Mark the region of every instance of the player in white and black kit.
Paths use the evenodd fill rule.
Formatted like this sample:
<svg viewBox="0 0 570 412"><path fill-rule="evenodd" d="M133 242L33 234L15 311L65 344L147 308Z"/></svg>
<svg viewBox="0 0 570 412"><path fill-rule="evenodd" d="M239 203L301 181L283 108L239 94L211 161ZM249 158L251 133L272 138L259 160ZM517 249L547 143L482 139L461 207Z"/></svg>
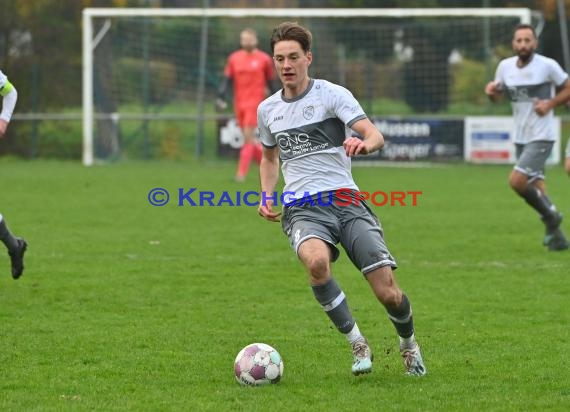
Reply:
<svg viewBox="0 0 570 412"><path fill-rule="evenodd" d="M264 147L260 170L261 192L272 194L279 179L279 166L281 161L285 184L284 192L293 193L283 211L282 227L298 257L307 270L314 295L338 330L344 334L352 346L353 356L352 373L356 375L371 372L373 356L368 343L360 331L349 309L345 295L331 274L331 264L340 256L336 245L340 243L353 263L363 274L378 299L384 306L399 335L400 348L407 374L421 376L427 373L415 336L410 302L397 284L393 274L396 263L384 241L382 228L377 218L363 201L341 207L336 191L343 188L354 196L358 189L352 177L350 156L371 153L382 148L384 141L382 135L366 116L360 105L347 89L324 80L310 78L307 71L312 60L310 32L296 23L285 22L275 28L271 38L271 49L276 69L283 88L262 102L258 108L258 123L261 141ZM259 215L270 221L279 221L281 213L273 210L274 200L270 199L260 204ZM364 138L351 137L350 128Z"/></svg>
<svg viewBox="0 0 570 412"><path fill-rule="evenodd" d="M496 70L495 79L487 84L485 92L492 101L497 101L504 92L511 100L515 123L515 133L514 140L516 145L517 163L509 178L509 184L525 201L539 213L546 228L546 233L543 244L550 250L563 250L568 249L569 244L561 229L562 215L556 208L547 195L544 180L545 162L551 152L555 139L553 109L570 99L570 81L568 76L556 61L536 53L538 42L534 28L526 23L516 26L513 36L512 46L516 55L501 61Z"/></svg>
<svg viewBox="0 0 570 412"><path fill-rule="evenodd" d="M11 271L13 279L17 279L22 275L24 267L23 258L25 252L27 248L27 244L25 240L14 236L7 227L5 220L0 213L0 239L5 245L11 260ZM0 113L0 138L3 138L7 130L17 99L17 92L14 86L9 82L7 77L0 69L0 96L2 96L2 109Z"/></svg>

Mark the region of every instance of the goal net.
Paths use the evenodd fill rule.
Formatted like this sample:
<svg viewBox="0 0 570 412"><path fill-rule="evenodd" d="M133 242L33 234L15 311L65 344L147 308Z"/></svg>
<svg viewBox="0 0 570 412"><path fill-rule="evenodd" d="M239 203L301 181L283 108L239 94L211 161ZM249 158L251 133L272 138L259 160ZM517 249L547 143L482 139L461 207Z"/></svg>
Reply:
<svg viewBox="0 0 570 412"><path fill-rule="evenodd" d="M247 27L257 30L260 49L269 52L269 37L273 27L285 20L295 20L313 32L313 60L310 73L312 77L324 78L349 88L362 104L368 115L477 114L487 105L482 87L492 77L497 60L510 54L510 40L514 26L519 22L533 23L530 9L198 9L105 9L87 8L83 14L83 161L85 165L120 158L185 158L213 148L218 142L218 121L231 115L231 106L225 114L215 113L214 102L227 56L239 47L239 32Z"/></svg>

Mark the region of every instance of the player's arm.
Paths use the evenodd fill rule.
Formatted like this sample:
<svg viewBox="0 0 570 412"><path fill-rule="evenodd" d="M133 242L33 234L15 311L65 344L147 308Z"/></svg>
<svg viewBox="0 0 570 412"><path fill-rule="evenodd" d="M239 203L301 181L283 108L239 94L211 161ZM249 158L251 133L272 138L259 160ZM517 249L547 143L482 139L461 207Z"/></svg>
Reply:
<svg viewBox="0 0 570 412"><path fill-rule="evenodd" d="M488 97L490 101L495 102L499 101L503 95L503 89L501 83L498 81L492 81L488 82L485 88L485 93Z"/></svg>
<svg viewBox="0 0 570 412"><path fill-rule="evenodd" d="M232 83L232 81L231 77L225 76L224 76L223 80L219 88L217 97L216 102L216 107L220 110L224 110L227 108L226 97Z"/></svg>
<svg viewBox="0 0 570 412"><path fill-rule="evenodd" d="M270 221L278 222L281 213L273 210L273 201L270 199L279 180L279 151L277 146L271 147L263 146L263 150L260 165L260 176L261 192L267 193L266 197L262 196L260 200L260 204L258 208L258 212L261 216Z"/></svg>
<svg viewBox="0 0 570 412"><path fill-rule="evenodd" d="M0 138L2 138L5 134L17 101L17 91L15 87L8 81L6 81L0 90L0 96L2 96L2 110L0 113Z"/></svg>
<svg viewBox="0 0 570 412"><path fill-rule="evenodd" d="M382 134L374 124L367 118L359 119L349 127L363 137L362 140L356 137L351 137L347 139L343 143L347 156L351 156L359 154L369 154L381 149L384 145L384 138Z"/></svg>
<svg viewBox="0 0 570 412"><path fill-rule="evenodd" d="M546 114L551 110L560 105L564 104L570 100L570 79L566 79L566 81L558 88L558 92L552 99L540 100L537 101L534 106L534 109L536 113L542 116Z"/></svg>

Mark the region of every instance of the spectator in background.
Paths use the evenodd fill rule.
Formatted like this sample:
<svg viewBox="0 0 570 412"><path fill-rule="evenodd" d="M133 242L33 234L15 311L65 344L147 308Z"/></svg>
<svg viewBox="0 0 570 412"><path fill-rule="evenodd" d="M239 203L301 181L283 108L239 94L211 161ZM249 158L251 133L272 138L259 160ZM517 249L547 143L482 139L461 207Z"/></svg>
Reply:
<svg viewBox="0 0 570 412"><path fill-rule="evenodd" d="M259 165L262 151L261 146L256 137L257 119L257 108L267 95L267 91L273 92L278 89L273 85L275 76L272 59L268 54L258 49L257 33L252 29L246 28L240 34L240 41L241 49L234 52L228 57L224 73L224 80L220 88L216 105L219 110L223 110L227 107L226 98L229 88L233 83L234 105L234 110L237 121L244 138L244 143L240 151L238 168L235 178L236 182L244 182L252 160L255 159Z"/></svg>

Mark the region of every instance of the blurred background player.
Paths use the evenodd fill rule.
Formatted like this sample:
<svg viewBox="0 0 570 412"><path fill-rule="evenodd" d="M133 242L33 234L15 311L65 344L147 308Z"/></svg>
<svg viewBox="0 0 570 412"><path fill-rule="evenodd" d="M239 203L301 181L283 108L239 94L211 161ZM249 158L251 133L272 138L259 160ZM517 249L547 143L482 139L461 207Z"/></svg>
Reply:
<svg viewBox="0 0 570 412"><path fill-rule="evenodd" d="M496 70L495 79L486 85L485 92L492 102L498 101L504 90L510 99L513 111L515 127L514 140L516 147L517 162L509 178L509 183L513 190L538 212L546 228L544 244L551 251L568 249L568 242L560 228L563 216L556 208L547 195L544 180L545 163L551 152L556 137L554 129L554 108L566 102L570 97L570 81L567 74L556 61L536 53L538 42L534 28L526 24L520 24L513 31L512 48L516 55L502 60ZM561 91L554 93L557 86Z"/></svg>
<svg viewBox="0 0 570 412"><path fill-rule="evenodd" d="M13 279L17 279L22 275L24 267L23 262L23 257L28 245L25 240L14 236L7 227L5 220L0 213L0 240L6 247L11 260L11 270ZM3 138L7 130L17 99L17 92L14 86L8 80L0 69L0 94L2 97L2 109L0 113L0 138Z"/></svg>
<svg viewBox="0 0 570 412"><path fill-rule="evenodd" d="M565 153L565 168L566 172L570 177L570 137L567 142Z"/></svg>
<svg viewBox="0 0 570 412"><path fill-rule="evenodd" d="M224 79L220 88L216 105L219 110L223 110L227 107L226 96L231 84L233 84L234 110L237 121L244 138L244 143L240 151L239 162L235 180L243 183L247 174L252 160L255 159L258 165L261 159L261 146L256 137L257 119L257 108L267 95L268 90L272 93L278 89L274 84L275 76L272 59L268 54L258 49L257 33L252 29L246 28L240 34L240 41L241 49L234 52L228 57L224 73Z"/></svg>

